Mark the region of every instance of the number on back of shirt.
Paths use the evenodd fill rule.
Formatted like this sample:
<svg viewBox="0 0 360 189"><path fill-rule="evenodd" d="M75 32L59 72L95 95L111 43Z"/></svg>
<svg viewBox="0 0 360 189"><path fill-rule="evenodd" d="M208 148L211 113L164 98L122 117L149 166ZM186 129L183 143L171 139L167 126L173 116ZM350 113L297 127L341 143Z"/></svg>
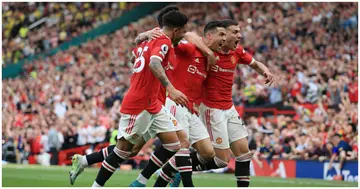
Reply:
<svg viewBox="0 0 360 189"><path fill-rule="evenodd" d="M145 65L145 59L143 55L145 51L146 52L148 50L148 46L145 46L144 49L141 47L138 48L136 53L136 57L133 70L134 73L138 73L142 71Z"/></svg>

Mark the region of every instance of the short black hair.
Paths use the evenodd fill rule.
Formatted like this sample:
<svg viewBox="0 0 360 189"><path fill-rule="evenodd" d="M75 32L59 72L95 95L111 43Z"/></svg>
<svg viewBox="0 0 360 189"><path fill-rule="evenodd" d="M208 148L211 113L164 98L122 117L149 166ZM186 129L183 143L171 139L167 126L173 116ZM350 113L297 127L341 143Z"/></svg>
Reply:
<svg viewBox="0 0 360 189"><path fill-rule="evenodd" d="M220 21L216 20L212 21L211 21L206 24L204 28L204 35L208 32L213 30L217 28L218 27L222 27L222 23Z"/></svg>
<svg viewBox="0 0 360 189"><path fill-rule="evenodd" d="M221 26L225 28L227 28L231 26L237 26L238 24L238 22L234 20L230 19L227 19L219 21L221 22Z"/></svg>
<svg viewBox="0 0 360 189"><path fill-rule="evenodd" d="M337 133L333 135L333 137L337 137L341 138L341 135L338 133Z"/></svg>
<svg viewBox="0 0 360 189"><path fill-rule="evenodd" d="M163 25L163 16L167 13L171 11L179 11L179 8L175 5L170 5L162 9L158 15L157 19L158 21L159 26L162 27Z"/></svg>
<svg viewBox="0 0 360 189"><path fill-rule="evenodd" d="M173 28L184 27L186 25L188 21L188 17L184 14L179 11L170 11L164 15L162 19L163 21L163 26L171 27Z"/></svg>

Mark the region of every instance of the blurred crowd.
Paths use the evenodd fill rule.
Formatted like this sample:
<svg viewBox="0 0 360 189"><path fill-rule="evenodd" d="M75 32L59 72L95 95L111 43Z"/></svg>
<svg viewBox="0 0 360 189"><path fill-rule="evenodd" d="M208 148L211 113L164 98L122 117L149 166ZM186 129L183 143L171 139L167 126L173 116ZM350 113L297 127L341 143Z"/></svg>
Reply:
<svg viewBox="0 0 360 189"><path fill-rule="evenodd" d="M307 159L322 160L329 159L332 153L332 148L337 145L332 139L333 134L339 134L352 148L347 159L357 159L358 152L357 143L357 132L358 117L357 113L358 93L358 56L357 3L282 3L178 3L181 10L190 17L189 30L196 31L201 35L204 24L213 19L233 18L239 21L243 39L241 43L257 60L266 64L277 78L277 84L271 87L264 85L264 78L245 66L239 66L235 74L235 81L233 87L233 100L235 105L247 107L290 106L296 111L296 116L245 117L249 131L249 144L254 153L256 159ZM121 102L129 86L129 79L132 73L130 59L130 53L134 45L133 41L138 34L157 26L156 14L152 14L114 32L46 58L25 65L23 76L13 79L3 80L3 142L12 141L18 154L18 161L26 160L28 154L41 154L55 148L57 150L88 144L94 145L111 139L111 133L117 129ZM47 29L55 30L55 34L60 35L61 25ZM49 133L58 135L57 140L50 140ZM79 7L79 3L71 3L64 5ZM27 34L29 40L37 32ZM15 39L8 36L7 41Z"/></svg>
<svg viewBox="0 0 360 189"><path fill-rule="evenodd" d="M2 42L3 66L6 64L15 63L24 58L56 47L65 42L100 25L120 16L123 12L128 10L137 5L139 3L113 2L99 3L91 2L77 2L67 3L45 2L2 2Z"/></svg>

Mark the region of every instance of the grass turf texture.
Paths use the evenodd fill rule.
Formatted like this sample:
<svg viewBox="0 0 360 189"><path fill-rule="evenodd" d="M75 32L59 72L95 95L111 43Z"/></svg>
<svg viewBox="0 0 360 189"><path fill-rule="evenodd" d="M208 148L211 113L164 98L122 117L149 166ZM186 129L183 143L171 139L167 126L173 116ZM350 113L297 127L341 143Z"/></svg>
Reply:
<svg viewBox="0 0 360 189"><path fill-rule="evenodd" d="M68 173L70 169L70 166L64 167L55 166L53 167L45 167L30 165L31 166L21 165L3 165L2 170L2 187L67 187L71 186L69 182L69 177ZM250 187L357 187L359 183L355 183L340 181L330 181L314 179L287 179L264 177L251 177L251 182ZM236 187L235 177L231 174L193 174L194 185L198 187ZM117 170L115 174L110 178L106 185L110 187L127 187L137 176L140 171L139 170L127 171L121 171ZM91 187L98 171L98 168L87 168L77 179L73 187ZM147 184L148 187L152 187L155 181L152 177Z"/></svg>

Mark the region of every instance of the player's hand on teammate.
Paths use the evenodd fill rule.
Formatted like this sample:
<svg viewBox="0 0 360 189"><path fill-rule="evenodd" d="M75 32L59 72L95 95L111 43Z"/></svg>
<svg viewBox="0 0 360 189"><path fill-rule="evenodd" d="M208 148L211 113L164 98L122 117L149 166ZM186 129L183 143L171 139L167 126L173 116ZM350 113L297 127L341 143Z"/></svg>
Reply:
<svg viewBox="0 0 360 189"><path fill-rule="evenodd" d="M163 35L163 33L162 33L160 28L155 28L146 32L145 33L148 39L151 40L151 39L155 39Z"/></svg>
<svg viewBox="0 0 360 189"><path fill-rule="evenodd" d="M169 95L172 100L178 105L181 105L183 107L187 105L189 101L188 102L188 98L180 91L176 89L172 89L174 90L169 91Z"/></svg>
<svg viewBox="0 0 360 189"><path fill-rule="evenodd" d="M207 71L209 71L211 67L217 63L217 60L215 55L212 51L208 53L207 58Z"/></svg>
<svg viewBox="0 0 360 189"><path fill-rule="evenodd" d="M192 109L192 113L195 113L198 117L199 115L199 106L194 103L193 104Z"/></svg>
<svg viewBox="0 0 360 189"><path fill-rule="evenodd" d="M262 75L265 77L265 84L268 84L270 87L275 81L275 79L272 73L268 72L266 72Z"/></svg>

